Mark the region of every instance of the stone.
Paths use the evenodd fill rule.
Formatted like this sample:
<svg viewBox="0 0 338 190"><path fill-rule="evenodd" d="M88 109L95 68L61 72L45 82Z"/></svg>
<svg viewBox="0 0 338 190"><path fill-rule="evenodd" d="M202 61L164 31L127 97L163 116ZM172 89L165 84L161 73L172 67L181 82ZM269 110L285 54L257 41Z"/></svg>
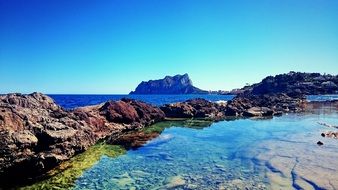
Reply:
<svg viewBox="0 0 338 190"><path fill-rule="evenodd" d="M170 189L174 189L185 185L186 183L186 181L181 177L183 176L175 176L173 177L172 177L169 179L167 184L166 184L165 188Z"/></svg>
<svg viewBox="0 0 338 190"><path fill-rule="evenodd" d="M173 104L167 104L159 108L165 113L166 117L171 118L201 118L215 120L219 120L223 119L225 115L224 114L225 106L200 98L195 98L197 99L191 99L186 101Z"/></svg>

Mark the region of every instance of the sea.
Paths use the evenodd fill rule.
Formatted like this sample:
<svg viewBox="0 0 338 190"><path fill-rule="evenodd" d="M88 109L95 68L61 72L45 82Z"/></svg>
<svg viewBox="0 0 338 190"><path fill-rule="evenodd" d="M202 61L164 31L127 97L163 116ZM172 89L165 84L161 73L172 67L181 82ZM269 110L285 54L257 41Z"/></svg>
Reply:
<svg viewBox="0 0 338 190"><path fill-rule="evenodd" d="M198 98L203 98L210 101L214 102L221 101L227 101L232 99L236 96L232 95L197 94L179 95L85 95L81 94L81 95L72 94L68 95L58 94L50 94L49 96L53 98L56 102L58 104L63 107L67 109L72 109L78 107L99 104L105 102L109 100L115 100L113 101L119 100L123 98L129 98L139 100L153 105L158 106L166 104L185 101L189 99ZM338 95L311 95L307 97L308 101L319 101L334 100L338 100Z"/></svg>

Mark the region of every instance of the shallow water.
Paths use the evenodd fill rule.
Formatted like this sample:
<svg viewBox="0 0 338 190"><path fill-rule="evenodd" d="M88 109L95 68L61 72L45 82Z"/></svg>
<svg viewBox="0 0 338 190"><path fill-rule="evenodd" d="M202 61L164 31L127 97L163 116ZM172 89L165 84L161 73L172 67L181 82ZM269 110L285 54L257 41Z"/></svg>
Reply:
<svg viewBox="0 0 338 190"><path fill-rule="evenodd" d="M29 186L22 187L25 189L176 189L312 189L338 189L338 139L322 138L321 133L330 130L336 130L317 124L323 122L334 125L338 125L338 113L337 108L328 106L324 107L317 104L316 108L300 114L290 114L268 119L230 119L215 123L208 121L195 120L162 122L146 128L141 133L149 134L149 139L139 148L128 146L124 146L132 149L126 150L120 146L113 146L101 143L92 147L87 151L75 157L49 173L51 177ZM319 147L316 141L321 141L325 144Z"/></svg>
<svg viewBox="0 0 338 190"><path fill-rule="evenodd" d="M244 119L214 123L210 126L203 128L183 127L179 124L172 124L167 128L156 138L151 140L142 147L135 150L130 150L125 154L115 158L104 156L92 167L86 170L75 182L75 189L166 189L170 188L179 189L245 189L318 189L322 188L329 189L338 188L338 140L320 137L320 133L329 128L318 125L318 121L334 124L338 124L338 115L336 111L327 111L320 110L319 112L302 114L291 114L264 120ZM319 140L325 143L320 147L315 143Z"/></svg>

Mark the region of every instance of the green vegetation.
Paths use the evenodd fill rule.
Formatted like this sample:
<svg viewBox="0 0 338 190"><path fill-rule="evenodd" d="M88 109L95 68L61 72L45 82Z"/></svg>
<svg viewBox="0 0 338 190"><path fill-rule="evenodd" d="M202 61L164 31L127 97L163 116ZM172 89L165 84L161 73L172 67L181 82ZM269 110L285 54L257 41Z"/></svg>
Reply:
<svg viewBox="0 0 338 190"><path fill-rule="evenodd" d="M78 155L67 161L63 163L55 169L47 173L48 178L44 180L38 182L30 186L23 187L19 189L25 190L40 189L70 189L73 187L74 183L78 177L80 177L85 170L91 167L100 159L103 154L110 157L115 157L120 155L125 154L125 150L119 146L114 145L110 145L103 143L98 143L87 150L83 153Z"/></svg>

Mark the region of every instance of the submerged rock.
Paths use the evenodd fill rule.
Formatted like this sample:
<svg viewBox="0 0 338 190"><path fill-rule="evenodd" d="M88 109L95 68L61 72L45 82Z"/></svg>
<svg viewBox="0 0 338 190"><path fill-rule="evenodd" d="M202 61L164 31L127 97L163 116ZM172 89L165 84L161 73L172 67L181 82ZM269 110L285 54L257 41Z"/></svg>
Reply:
<svg viewBox="0 0 338 190"><path fill-rule="evenodd" d="M165 186L166 189L173 189L184 186L186 183L186 181L181 177L183 176L173 176L175 177L171 177L170 180L169 178L167 184Z"/></svg>
<svg viewBox="0 0 338 190"><path fill-rule="evenodd" d="M152 139L153 139L159 136L161 134L154 132L156 133L147 133L140 131L138 132L130 132L132 133L123 134L118 137L110 138L108 141L108 143L116 145L120 145L127 149L136 149L143 146L145 144Z"/></svg>

